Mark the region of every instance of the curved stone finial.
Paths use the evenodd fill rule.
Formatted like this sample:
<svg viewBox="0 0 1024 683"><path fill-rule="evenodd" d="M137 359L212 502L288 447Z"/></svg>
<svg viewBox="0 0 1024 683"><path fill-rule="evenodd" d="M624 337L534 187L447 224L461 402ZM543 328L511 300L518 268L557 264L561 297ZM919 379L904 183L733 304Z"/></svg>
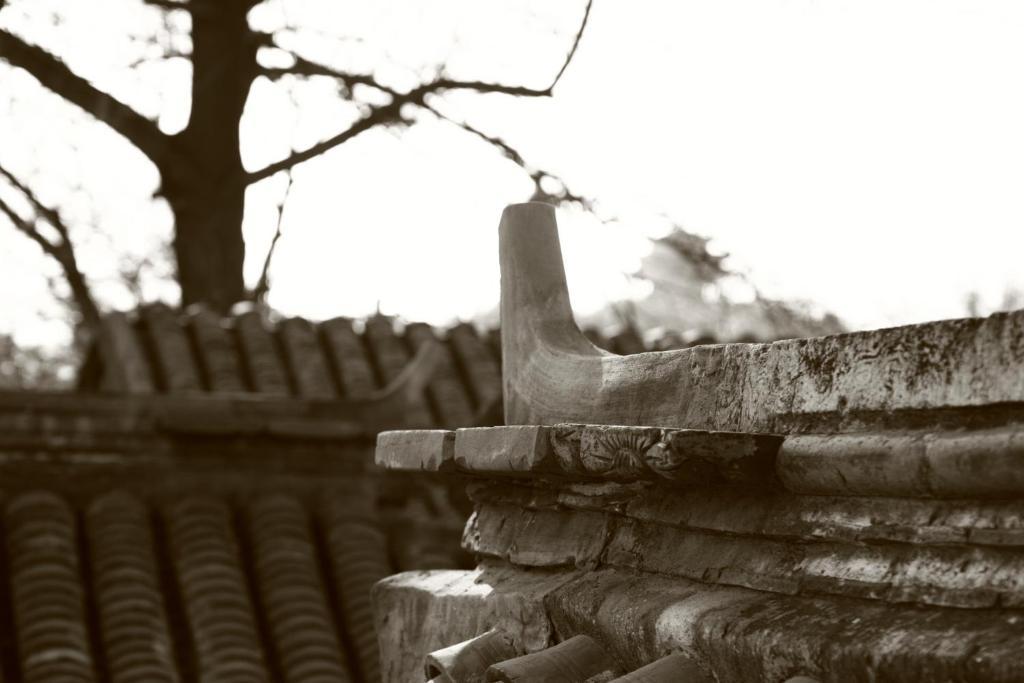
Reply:
<svg viewBox="0 0 1024 683"><path fill-rule="evenodd" d="M576 385L587 380L604 353L590 343L576 325L570 303L553 206L536 202L511 205L504 210L499 228L501 276L501 328L505 423L510 424L544 423L547 412L541 403L551 383L558 384L571 377ZM580 376L572 372L577 367L577 361L589 372ZM550 406L555 413L567 407L559 404ZM556 373L553 377L537 375L549 371ZM552 399L564 398L556 393Z"/></svg>

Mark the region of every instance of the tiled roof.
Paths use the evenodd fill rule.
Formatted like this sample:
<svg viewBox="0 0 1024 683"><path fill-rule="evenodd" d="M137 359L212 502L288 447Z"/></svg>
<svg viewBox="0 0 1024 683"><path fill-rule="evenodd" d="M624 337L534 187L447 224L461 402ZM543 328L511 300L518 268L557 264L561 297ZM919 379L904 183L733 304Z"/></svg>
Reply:
<svg viewBox="0 0 1024 683"><path fill-rule="evenodd" d="M432 339L441 343L444 351L426 395L408 416L408 426L459 427L500 423L501 374L498 330L481 333L468 322L440 330L423 323L397 324L393 319L379 315L360 322L341 317L317 323L296 317L270 322L254 309L223 318L198 305L180 314L163 304L150 304L130 314L117 312L105 316L99 342L92 347L78 377L80 391L112 390L146 394L159 393L190 395L197 393L228 394L248 393L308 399L363 398L396 378L420 347ZM588 329L587 336L598 346L622 355L663 348L661 339L646 343L631 329L610 336Z"/></svg>
<svg viewBox="0 0 1024 683"><path fill-rule="evenodd" d="M420 347L431 341L440 341L443 353L426 395L409 408L409 425L455 427L475 424L481 413L494 412L495 402L500 399L500 357L496 345L469 324L460 324L440 333L424 323L410 323L399 329L391 319L378 316L357 324L343 317L316 324L299 317L270 322L254 310L222 318L199 306L180 315L162 303L141 307L135 314L113 313L105 316L101 334L79 376L80 391L110 390L144 394L255 393L271 396L319 400L364 398L397 378Z"/></svg>
<svg viewBox="0 0 1024 683"><path fill-rule="evenodd" d="M0 395L0 670L4 681L110 681L117 683L161 681L379 681L379 667L370 596L371 585L397 570L451 564L462 519L429 482L380 476L367 460L369 441L357 432L323 428L338 421L281 404L268 412L289 417L288 431L266 431L267 406L210 397L175 402L171 397L140 398L12 393ZM212 425L198 417L212 413L227 418Z"/></svg>
<svg viewBox="0 0 1024 683"><path fill-rule="evenodd" d="M116 682L173 681L196 676L203 680L244 681L273 680L276 669L289 681L324 680L374 680L377 675L376 650L368 593L373 583L390 573L386 540L373 521L359 518L326 497L313 506L287 493L267 494L234 504L221 496L194 494L166 503L149 503L125 488L115 488L80 505L49 490L33 490L11 496L4 511L13 622L18 641L14 663L24 681L101 680L101 673ZM314 529L325 537L315 541ZM335 583L349 590L335 591Z"/></svg>

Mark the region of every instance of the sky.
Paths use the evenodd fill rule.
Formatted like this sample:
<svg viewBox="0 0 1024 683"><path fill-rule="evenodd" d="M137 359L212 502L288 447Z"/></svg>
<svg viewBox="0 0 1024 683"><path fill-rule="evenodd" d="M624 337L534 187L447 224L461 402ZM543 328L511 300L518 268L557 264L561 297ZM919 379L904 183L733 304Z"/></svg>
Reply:
<svg viewBox="0 0 1024 683"><path fill-rule="evenodd" d="M541 100L463 94L446 96L438 107L514 144L532 164L557 172L576 192L597 198L599 218L571 208L558 212L573 303L584 314L619 296L643 296L644 288L627 276L671 222L711 238L711 247L769 296L806 300L838 315L854 330L966 315L966 296L977 292L983 312L998 307L1005 291L1024 288L1024 193L1024 2L764 0L706 2L596 1L580 49L552 98ZM297 169L273 266L270 304L286 314L321 318L382 312L442 324L492 310L498 298L497 225L503 205L528 198L532 185L515 165L450 125L425 118L407 131L374 130ZM582 10L582 3L394 3L330 3L327 15L303 16L310 4L274 2L251 20L272 25L283 17L328 29L336 25L366 37L359 45L300 36L302 47L376 73L394 83L414 82L415 64L445 61L453 72L543 87L557 69ZM170 232L168 211L152 199L157 174L114 136L44 93L26 76L0 68L0 92L20 93L0 107L0 149L5 162L28 170L43 196L66 204L75 220L102 225L99 235L82 227L82 263L113 307L132 303L110 278L114 251L144 254ZM187 117L187 61L178 58L122 76L131 49L93 4L58 27L34 28L33 39L62 54L72 50L75 68L174 131ZM339 105L326 83L290 96L265 81L256 81L242 129L244 162L254 168L332 133L352 114ZM0 332L14 333L20 343L52 343L64 334L58 308L49 300L44 276L56 272L27 240L0 225ZM246 210L247 282L256 282L285 182L279 176L250 188ZM157 268L145 284L146 296L174 298ZM89 41L70 41L67 30L91 26ZM101 3L111 14L118 2Z"/></svg>

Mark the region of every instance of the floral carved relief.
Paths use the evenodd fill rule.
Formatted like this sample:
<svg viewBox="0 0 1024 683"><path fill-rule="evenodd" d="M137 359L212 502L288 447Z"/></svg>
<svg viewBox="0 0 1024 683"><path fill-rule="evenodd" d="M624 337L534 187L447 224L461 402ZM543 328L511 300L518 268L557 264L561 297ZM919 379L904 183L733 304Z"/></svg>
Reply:
<svg viewBox="0 0 1024 683"><path fill-rule="evenodd" d="M586 430L582 435L579 456L581 468L587 473L601 476L634 478L646 474L648 469L646 459L648 450L657 444L660 438L660 430L610 427L604 428L597 427Z"/></svg>

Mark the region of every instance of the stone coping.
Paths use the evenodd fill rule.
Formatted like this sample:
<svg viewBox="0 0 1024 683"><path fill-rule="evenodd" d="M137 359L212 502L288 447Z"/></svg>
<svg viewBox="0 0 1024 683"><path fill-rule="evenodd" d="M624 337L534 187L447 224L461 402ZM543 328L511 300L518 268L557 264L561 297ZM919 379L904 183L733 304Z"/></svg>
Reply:
<svg viewBox="0 0 1024 683"><path fill-rule="evenodd" d="M1024 428L1019 424L972 430L881 432L828 435L781 435L597 425L564 424L549 426L516 426L443 430L381 432L377 439L376 462L391 470L444 472L487 477L531 477L581 481L660 482L680 486L739 485L764 489L781 489L798 494L952 498L963 497L1014 497L1024 493Z"/></svg>
<svg viewBox="0 0 1024 683"><path fill-rule="evenodd" d="M506 424L553 424L577 422L753 432L789 433L904 428L913 423L923 427L966 424L968 420L1024 417L1024 311L814 338L785 340L768 344L720 344L618 357L593 346L575 323L563 265L554 208L541 202L507 206L499 225L504 410Z"/></svg>

